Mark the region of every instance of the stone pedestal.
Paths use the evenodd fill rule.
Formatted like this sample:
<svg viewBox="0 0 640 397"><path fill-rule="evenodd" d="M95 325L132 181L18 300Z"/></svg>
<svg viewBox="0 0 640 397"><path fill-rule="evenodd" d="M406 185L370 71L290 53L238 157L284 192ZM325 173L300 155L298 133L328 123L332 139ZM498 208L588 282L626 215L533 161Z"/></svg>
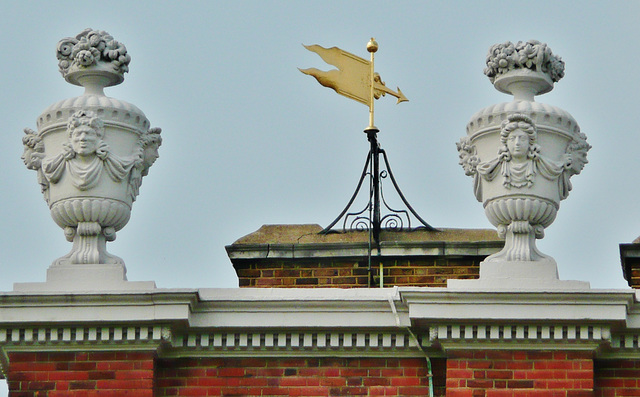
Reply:
<svg viewBox="0 0 640 397"><path fill-rule="evenodd" d="M447 283L448 289L461 290L505 290L528 291L589 290L590 286L589 282L559 280L556 261L552 259L548 259L534 262L528 261L484 261L480 263L480 278L476 280L460 280L450 279Z"/></svg>
<svg viewBox="0 0 640 397"><path fill-rule="evenodd" d="M152 290L156 288L155 282L151 281L141 282L128 282L126 276L126 270L124 265L102 264L87 264L83 265L59 265L50 267L47 271L47 282L14 283L14 291L21 292L40 292L89 291L135 291Z"/></svg>

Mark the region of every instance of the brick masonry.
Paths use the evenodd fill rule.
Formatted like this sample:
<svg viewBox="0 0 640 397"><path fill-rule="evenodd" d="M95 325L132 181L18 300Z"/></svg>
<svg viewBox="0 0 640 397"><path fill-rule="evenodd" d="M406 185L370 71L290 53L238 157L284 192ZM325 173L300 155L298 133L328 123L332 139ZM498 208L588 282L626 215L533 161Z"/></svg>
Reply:
<svg viewBox="0 0 640 397"><path fill-rule="evenodd" d="M10 363L7 378L11 397L78 397L109 396L152 397L153 393L155 352L53 352L25 353L17 352L9 354Z"/></svg>
<svg viewBox="0 0 640 397"><path fill-rule="evenodd" d="M286 358L282 357L244 358L191 358L157 359L153 352L134 352L18 353L8 354L11 362L7 376L11 397L159 396L415 396L428 396L427 360L416 358ZM435 396L452 397L607 397L640 396L640 359L592 360L591 353L571 351L526 351L492 350L488 351L451 351L448 358L431 358Z"/></svg>
<svg viewBox="0 0 640 397"><path fill-rule="evenodd" d="M617 359L615 360L597 360L594 365L595 369L595 397L640 396L640 360L636 359Z"/></svg>
<svg viewBox="0 0 640 397"><path fill-rule="evenodd" d="M426 360L414 358L227 358L186 358L170 361L160 360L158 364L157 379L157 396L307 396L429 396L429 391ZM436 396L444 396L445 359L432 359Z"/></svg>
<svg viewBox="0 0 640 397"><path fill-rule="evenodd" d="M594 368L591 353L568 351L520 351L502 350L500 351L464 351L452 352L447 361L447 376L446 384L448 397L594 397Z"/></svg>
<svg viewBox="0 0 640 397"><path fill-rule="evenodd" d="M317 260L274 260L244 261L235 265L240 287L289 288L360 288L368 286L368 264L366 260L351 260L319 259ZM384 286L413 286L446 287L447 279L473 279L479 277L479 264L485 257L452 258L445 260L420 257L422 258L387 258L382 261ZM379 262L374 260L372 267L374 285L379 285Z"/></svg>

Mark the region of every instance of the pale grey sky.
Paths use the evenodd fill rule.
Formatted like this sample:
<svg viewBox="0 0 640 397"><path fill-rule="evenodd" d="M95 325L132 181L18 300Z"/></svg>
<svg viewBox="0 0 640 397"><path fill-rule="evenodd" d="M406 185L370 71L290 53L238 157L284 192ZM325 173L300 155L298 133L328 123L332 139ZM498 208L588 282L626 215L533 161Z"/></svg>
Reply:
<svg viewBox="0 0 640 397"><path fill-rule="evenodd" d="M297 67L331 68L300 44L335 45L366 58L366 42L373 35L380 44L375 67L390 87L399 86L411 101L396 106L393 97L376 101L376 123L400 185L413 206L435 227L490 228L481 206L473 197L471 183L458 165L455 146L472 114L483 107L511 99L495 90L482 72L487 48L496 42L536 39L546 42L566 63L566 75L550 93L536 99L570 111L593 146L584 173L573 178L574 188L539 247L558 261L562 279L587 279L596 287L624 287L619 264L618 243L631 241L640 234L640 216L636 201L639 191L635 161L638 144L638 108L640 45L637 24L640 2L586 2L579 9L569 2L537 2L533 13L531 3L505 2L339 2L290 2L118 2L88 7L79 2L3 4L0 76L3 88L1 166L3 180L0 290L11 290L13 282L44 280L46 267L70 248L60 228L55 225L39 192L35 172L27 170L21 161L23 127L35 128L35 118L51 103L83 93L81 89L66 83L58 73L54 47L59 39L77 34L86 27L106 30L126 45L133 59L123 84L106 90L107 95L131 102L143 110L154 125L164 128L161 156L144 182L130 221L109 249L126 260L130 280L155 280L160 287L235 287L238 283L223 246L267 223L330 223L346 203L357 181L368 147L363 130L367 123L367 107L336 94L298 71Z"/></svg>
<svg viewBox="0 0 640 397"><path fill-rule="evenodd" d="M223 247L269 223L329 223L340 212L354 189L368 149L363 129L367 124L367 107L339 96L298 71L297 67L330 68L300 44L337 46L366 58L365 44L372 35L380 44L375 67L390 88L400 87L410 101L397 106L391 97L376 102L376 124L381 130L379 138L404 193L423 218L436 227L481 228L491 227L472 192L472 182L459 167L455 144L465 133L465 125L476 110L511 98L496 91L482 72L487 49L496 42L536 39L547 43L566 63L566 75L550 93L536 99L570 111L593 147L583 173L573 178L574 189L540 243L540 249L557 260L561 279L587 280L596 288L624 288L617 245L640 236L640 186L638 174L640 63L640 1L596 1L574 2L556 0L531 2L497 1L482 2L292 1L171 1L47 2L4 2L0 7L0 83L2 87L0 169L3 180L0 201L0 290L11 290L13 282L44 281L49 263L70 250L61 229L53 223L33 173L21 162L23 127L35 128L36 117L53 102L82 94L82 90L65 82L58 72L54 49L60 38L75 35L87 27L107 31L126 45L132 59L124 84L107 89L105 94L134 103L164 132L160 157L144 181L130 221L108 249L126 261L129 280L155 280L159 287L237 287L237 279Z"/></svg>
<svg viewBox="0 0 640 397"><path fill-rule="evenodd" d="M532 3L503 2L311 2L132 2L87 7L80 3L4 3L1 17L3 63L0 75L4 89L1 166L4 177L1 212L2 290L11 290L13 282L44 280L47 265L71 247L52 220L38 189L35 173L26 169L20 160L22 128L35 128L35 118L52 102L81 94L82 90L65 82L58 72L54 48L59 39L77 34L86 27L106 30L126 45L133 59L124 84L107 89L106 94L133 103L145 111L153 126L163 127L162 155L145 180L130 222L109 249L126 260L130 280L154 280L162 287L235 287L237 282L223 246L267 223L328 223L337 215L352 193L368 148L362 129L367 125L367 107L337 95L298 71L297 67L331 68L300 44L335 45L364 57L369 36L375 36L380 45L375 67L390 87L399 86L411 101L397 106L391 97L376 102L380 142L389 154L396 175L408 199L426 220L437 227L490 227L480 204L473 199L470 180L458 166L455 145L472 113L486 106L511 99L493 88L482 72L487 47L496 42L536 39L546 42L566 63L566 75L551 93L537 99L563 108L572 113L593 146L585 172L573 178L574 188L539 247L557 259L562 278L588 279L596 287L622 287L617 243L631 241L640 234L640 219L635 201L639 191L635 164L637 143L640 42L637 25L640 2L586 2L579 9L570 2L542 2Z"/></svg>

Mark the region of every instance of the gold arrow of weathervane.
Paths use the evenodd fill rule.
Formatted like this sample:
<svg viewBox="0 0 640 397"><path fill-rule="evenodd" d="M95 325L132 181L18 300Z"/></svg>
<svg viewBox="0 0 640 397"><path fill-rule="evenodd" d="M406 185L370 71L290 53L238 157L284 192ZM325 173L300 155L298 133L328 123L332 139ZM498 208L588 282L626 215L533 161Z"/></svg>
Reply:
<svg viewBox="0 0 640 397"><path fill-rule="evenodd" d="M370 61L345 51L337 47L327 48L317 45L303 46L308 50L318 54L327 64L334 65L337 69L322 71L315 68L299 69L302 73L313 76L323 86L334 89L337 93L369 106L370 120L369 127L373 128L374 100L389 94L397 98L397 103L408 101L399 88L395 91L387 87L378 74L374 72L374 54L378 48L377 42L372 37L366 46L371 55Z"/></svg>
<svg viewBox="0 0 640 397"><path fill-rule="evenodd" d="M386 86L385 83L380 80L379 76L376 72L374 75L374 98L378 100L380 95L384 96L386 92L387 93L397 98L397 104L404 102L409 100L404 96L401 90L397 86L397 92L394 91Z"/></svg>

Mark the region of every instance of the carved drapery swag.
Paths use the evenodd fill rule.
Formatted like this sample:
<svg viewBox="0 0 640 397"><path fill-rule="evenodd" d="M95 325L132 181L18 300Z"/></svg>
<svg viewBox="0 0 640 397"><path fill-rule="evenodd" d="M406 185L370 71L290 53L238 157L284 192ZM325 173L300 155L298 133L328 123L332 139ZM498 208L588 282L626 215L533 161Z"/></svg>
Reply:
<svg viewBox="0 0 640 397"><path fill-rule="evenodd" d="M79 110L70 117L67 128L68 142L64 143L61 153L46 157L42 138L33 129L24 128L25 135L23 139L24 151L22 158L27 168L37 172L37 176L45 201L49 202L49 185L58 183L63 175L67 175L72 185L80 191L84 191L94 188L100 183L101 177L105 172L113 182L121 182L127 180L130 200L134 201L138 196L143 177L147 175L150 168L158 157L158 149L162 142L161 128L152 128L141 134L131 156L123 157L116 155L102 139L104 133L102 120L93 112L84 110ZM73 129L80 126L91 126L95 131L98 138L95 151L88 155L80 156L73 147L71 140Z"/></svg>
<svg viewBox="0 0 640 397"><path fill-rule="evenodd" d="M533 121L527 116L520 114L512 114L503 122L501 135L502 145L498 151L498 157L482 163L477 155L476 147L471 144L469 137L463 137L457 144L460 159L459 163L463 168L466 175L474 177L474 192L478 201L482 201L482 186L480 178L491 182L500 174L503 178L502 184L506 188L529 188L533 186L538 175L550 180L557 180L560 199L565 199L573 188L570 181L571 176L579 174L587 163L586 156L590 146L586 141L586 136L582 133L569 144L561 161L553 161L542 154L542 148L537 142L537 129ZM509 134L504 131L511 123L524 123L529 126L532 131L526 159L520 162L515 162L505 142Z"/></svg>
<svg viewBox="0 0 640 397"><path fill-rule="evenodd" d="M94 187L99 183L101 176L104 170L113 181L119 182L125 179L136 163L142 163L141 155L135 156L125 159L121 158L110 152L108 146L103 142L100 149L92 159L87 163L79 162L76 158L75 153L69 146L65 146L63 153L61 153L51 158L46 158L43 162L43 171L45 176L50 183L57 183L66 171L70 177L73 186L80 190L88 190Z"/></svg>
<svg viewBox="0 0 640 397"><path fill-rule="evenodd" d="M141 148L136 148L132 156L125 158L121 158L110 151L109 146L101 139L104 135L103 122L91 111L80 110L70 117L67 128L69 138L69 142L65 143L61 153L41 160L43 173L49 183L57 183L65 173L69 176L73 186L82 191L88 190L97 186L104 171L115 182L121 182L127 177L134 166L143 161ZM75 129L82 126L87 126L95 131L98 139L95 150L87 155L80 155L71 143L71 137ZM79 157L83 157L82 161Z"/></svg>
<svg viewBox="0 0 640 397"><path fill-rule="evenodd" d="M62 152L50 157L45 157L43 140L35 131L25 127L23 140L24 150L22 157L26 167L37 172L37 179L46 202L50 202L48 191L51 183L57 184L65 173L69 175L72 185L82 191L88 190L98 185L101 176L104 171L115 182L121 182L128 177L129 193L132 202L137 198L143 177L147 175L150 168L158 157L157 151L162 141L160 128L151 128L140 136L138 146L134 151L134 155L124 158L120 157L111 152L108 145L100 139L94 155L87 161L80 161L70 142L64 143ZM92 112L80 111L84 116L95 117Z"/></svg>

